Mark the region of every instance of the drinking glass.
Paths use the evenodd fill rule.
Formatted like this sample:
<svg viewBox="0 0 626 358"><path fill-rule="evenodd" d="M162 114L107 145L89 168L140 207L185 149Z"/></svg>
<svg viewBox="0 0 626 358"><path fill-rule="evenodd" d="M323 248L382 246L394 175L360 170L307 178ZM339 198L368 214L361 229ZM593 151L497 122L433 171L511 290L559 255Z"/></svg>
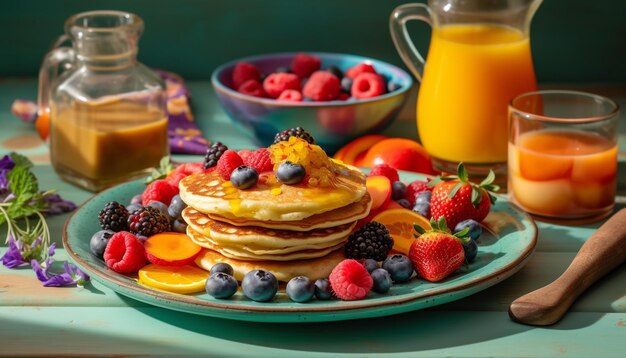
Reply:
<svg viewBox="0 0 626 358"><path fill-rule="evenodd" d="M617 130L619 106L610 99L594 94L573 91L551 90L526 93L513 99L509 106L508 189L511 200L527 212L548 220L578 220L593 221L609 214L613 210L616 191L617 163Z"/></svg>

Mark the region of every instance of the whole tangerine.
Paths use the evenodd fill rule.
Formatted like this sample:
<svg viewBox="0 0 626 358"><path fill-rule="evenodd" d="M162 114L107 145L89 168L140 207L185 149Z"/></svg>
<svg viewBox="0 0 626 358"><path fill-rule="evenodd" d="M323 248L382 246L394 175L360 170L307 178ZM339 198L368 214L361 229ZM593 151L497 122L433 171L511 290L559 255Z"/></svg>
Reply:
<svg viewBox="0 0 626 358"><path fill-rule="evenodd" d="M404 138L387 138L373 145L367 152L359 165L366 167L372 167L376 165L385 163L396 169L401 170L430 174L436 174L432 166L431 158L424 148L418 143L412 140Z"/></svg>

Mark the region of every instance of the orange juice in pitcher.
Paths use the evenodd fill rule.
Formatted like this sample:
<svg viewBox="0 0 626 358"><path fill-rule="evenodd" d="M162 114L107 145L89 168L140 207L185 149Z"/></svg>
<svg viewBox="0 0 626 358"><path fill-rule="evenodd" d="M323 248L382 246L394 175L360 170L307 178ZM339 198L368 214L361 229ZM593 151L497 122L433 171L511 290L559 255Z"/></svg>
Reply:
<svg viewBox="0 0 626 358"><path fill-rule="evenodd" d="M471 174L482 174L491 169L501 173L506 173L508 127L507 106L511 99L521 93L537 90L528 36L530 20L541 0L518 1L498 0L487 2L482 1L430 0L428 6L421 4L409 4L398 7L392 15L391 22L392 37L400 54L407 65L421 82L417 106L417 126L420 140L433 159L433 163L437 169L454 172L458 162L464 162ZM412 19L424 20L431 24L433 28L428 56L425 62L417 52L408 35L405 24Z"/></svg>

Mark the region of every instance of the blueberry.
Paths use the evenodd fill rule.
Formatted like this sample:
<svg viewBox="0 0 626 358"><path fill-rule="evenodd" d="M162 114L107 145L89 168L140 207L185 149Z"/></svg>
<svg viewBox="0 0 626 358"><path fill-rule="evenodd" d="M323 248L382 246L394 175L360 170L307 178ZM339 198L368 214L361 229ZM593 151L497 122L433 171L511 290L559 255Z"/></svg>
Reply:
<svg viewBox="0 0 626 358"><path fill-rule="evenodd" d="M141 205L142 203L142 194L138 194L134 196L133 196L130 202L130 204L137 204Z"/></svg>
<svg viewBox="0 0 626 358"><path fill-rule="evenodd" d="M372 259L366 259L363 261L363 265L370 274L375 270L379 268L378 262Z"/></svg>
<svg viewBox="0 0 626 358"><path fill-rule="evenodd" d="M339 79L342 79L344 75L342 71L337 66L331 65L327 67L326 70L334 75Z"/></svg>
<svg viewBox="0 0 626 358"><path fill-rule="evenodd" d="M400 89L401 87L401 85L393 81L388 81L387 84L387 92L393 92Z"/></svg>
<svg viewBox="0 0 626 358"><path fill-rule="evenodd" d="M341 80L341 91L342 91L346 93L351 94L351 89L353 81L351 78L347 77L343 77Z"/></svg>
<svg viewBox="0 0 626 358"><path fill-rule="evenodd" d="M187 205L182 200L178 194L174 196L173 196L171 200L170 204L168 208L168 213L170 217L177 219L181 218L182 213L183 209L185 209Z"/></svg>
<svg viewBox="0 0 626 358"><path fill-rule="evenodd" d="M188 226L186 222L184 220L180 219L177 219L172 222L172 230L175 232L182 233L186 233L187 227Z"/></svg>
<svg viewBox="0 0 626 358"><path fill-rule="evenodd" d="M228 274L222 272L218 272L210 275L206 282L205 287L206 292L211 296L218 299L224 299L232 297L236 293L238 286L238 284L234 277Z"/></svg>
<svg viewBox="0 0 626 358"><path fill-rule="evenodd" d="M388 271L382 268L377 268L379 269L374 270L371 274L373 281L373 285L372 289L378 293L384 293L388 292L392 284L392 280L391 276Z"/></svg>
<svg viewBox="0 0 626 358"><path fill-rule="evenodd" d="M291 73L291 69L287 66L280 66L275 69L274 73Z"/></svg>
<svg viewBox="0 0 626 358"><path fill-rule="evenodd" d="M468 241L463 244L463 248L465 253L465 260L469 263L473 262L476 258L478 249L476 241L472 239L465 239Z"/></svg>
<svg viewBox="0 0 626 358"><path fill-rule="evenodd" d="M407 256L400 254L396 254L387 257L382 264L382 268L386 270L390 275L391 279L395 282L405 282L409 280L413 273L414 267L411 261Z"/></svg>
<svg viewBox="0 0 626 358"><path fill-rule="evenodd" d="M306 175L305 168L301 164L293 163L289 161L285 161L280 163L277 169L276 174L277 179L281 182L290 185L296 184L302 181Z"/></svg>
<svg viewBox="0 0 626 358"><path fill-rule="evenodd" d="M171 221L175 218L173 218L171 217L168 212L168 206L163 203L162 202L153 200L147 205L150 207L152 207L157 209L166 217Z"/></svg>
<svg viewBox="0 0 626 358"><path fill-rule="evenodd" d="M315 286L313 282L307 277L303 276L298 276L293 278L287 283L286 290L288 296L292 301L300 303L305 302L311 300L314 295L315 291Z"/></svg>
<svg viewBox="0 0 626 358"><path fill-rule="evenodd" d="M432 193L431 191L423 191L419 193L418 193L415 198L415 203L430 203L431 199Z"/></svg>
<svg viewBox="0 0 626 358"><path fill-rule="evenodd" d="M468 219L460 222L455 226L454 231L456 233L462 231L467 228L470 228L466 236L468 236L474 240L478 239L482 233L482 228L480 224L476 221L472 219Z"/></svg>
<svg viewBox="0 0 626 358"><path fill-rule="evenodd" d="M314 285L315 287L315 295L317 299L322 300L329 300L332 296L331 286L329 280L326 278L322 278L324 279L320 279L316 280Z"/></svg>
<svg viewBox="0 0 626 358"><path fill-rule="evenodd" d="M275 276L270 272L263 270L254 270L247 273L242 280L242 287L244 295L250 299L259 302L264 302L272 300L278 289L278 282Z"/></svg>
<svg viewBox="0 0 626 358"><path fill-rule="evenodd" d="M427 218L430 218L430 205L429 201L424 203L416 203L412 210Z"/></svg>
<svg viewBox="0 0 626 358"><path fill-rule="evenodd" d="M258 182L259 176L257 171L253 168L249 166L243 165L233 170L230 176L230 180L234 186L240 189L247 189L253 186Z"/></svg>
<svg viewBox="0 0 626 358"><path fill-rule="evenodd" d="M100 230L94 234L91 238L90 243L90 249L93 254L99 258L102 258L107 245L109 240L116 233L111 230Z"/></svg>
<svg viewBox="0 0 626 358"><path fill-rule="evenodd" d="M139 203L133 203L126 206L126 208L129 214L131 214L143 206Z"/></svg>
<svg viewBox="0 0 626 358"><path fill-rule="evenodd" d="M400 181L396 181L392 183L392 190L391 199L394 200L398 200L404 198L406 194L406 190L407 188L405 184Z"/></svg>
<svg viewBox="0 0 626 358"><path fill-rule="evenodd" d="M210 269L210 273L213 274L220 272L223 273L233 276L234 274L234 270L232 266L226 263L218 263L213 265Z"/></svg>
<svg viewBox="0 0 626 358"><path fill-rule="evenodd" d="M409 209L411 205L408 199L404 198L401 199L395 201L397 202L397 203L404 208L405 208Z"/></svg>

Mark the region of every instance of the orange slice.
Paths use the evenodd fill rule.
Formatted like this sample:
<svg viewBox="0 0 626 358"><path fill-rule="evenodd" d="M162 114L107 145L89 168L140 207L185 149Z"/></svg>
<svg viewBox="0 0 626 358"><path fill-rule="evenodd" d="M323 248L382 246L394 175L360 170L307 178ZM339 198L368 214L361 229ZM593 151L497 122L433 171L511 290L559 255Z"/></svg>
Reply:
<svg viewBox="0 0 626 358"><path fill-rule="evenodd" d="M163 266L150 264L140 269L138 273L140 284L170 292L185 294L195 293L204 291L206 281L209 275L207 271L201 269L190 265L178 266Z"/></svg>
<svg viewBox="0 0 626 358"><path fill-rule="evenodd" d="M194 243L186 234L173 232L164 232L148 237L144 244L147 258L151 263L166 266L182 266L192 262L199 253L202 248Z"/></svg>
<svg viewBox="0 0 626 358"><path fill-rule="evenodd" d="M428 219L417 213L411 210L403 208L397 208L386 210L381 212L372 219L385 225L394 240L393 250L408 255L409 249L414 239L414 234L416 233L413 227L414 223L428 231L431 227Z"/></svg>

